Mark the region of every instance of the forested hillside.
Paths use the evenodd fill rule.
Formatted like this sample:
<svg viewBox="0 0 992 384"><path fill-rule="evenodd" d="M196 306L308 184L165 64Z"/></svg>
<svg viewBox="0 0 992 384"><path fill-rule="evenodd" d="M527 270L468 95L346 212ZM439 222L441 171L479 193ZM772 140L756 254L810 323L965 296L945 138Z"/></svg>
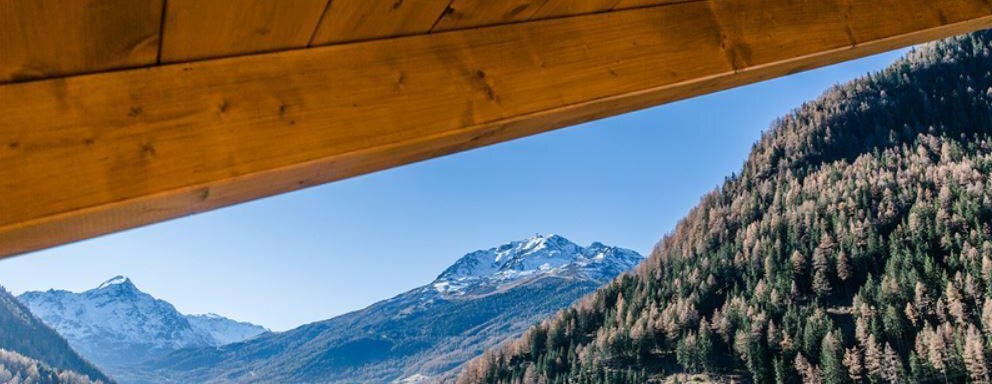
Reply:
<svg viewBox="0 0 992 384"><path fill-rule="evenodd" d="M992 32L982 32L927 45L914 51L884 71L836 87L773 124L754 147L742 170L701 200L635 273L623 276L572 307L526 332L523 337L472 361L459 378L460 383L639 383L658 380L673 373L709 373L713 377L738 377L760 383L820 383L989 382L992 343Z"/></svg>
<svg viewBox="0 0 992 384"><path fill-rule="evenodd" d="M69 345L67 341L37 318L23 305L2 287L0 287L0 382L48 383L77 382L84 380L107 383L113 382L90 363L78 355Z"/></svg>
<svg viewBox="0 0 992 384"><path fill-rule="evenodd" d="M103 382L90 380L88 376L82 375L72 371L60 370L55 369L43 363L14 352L0 349L0 382L5 383L30 384L98 384Z"/></svg>

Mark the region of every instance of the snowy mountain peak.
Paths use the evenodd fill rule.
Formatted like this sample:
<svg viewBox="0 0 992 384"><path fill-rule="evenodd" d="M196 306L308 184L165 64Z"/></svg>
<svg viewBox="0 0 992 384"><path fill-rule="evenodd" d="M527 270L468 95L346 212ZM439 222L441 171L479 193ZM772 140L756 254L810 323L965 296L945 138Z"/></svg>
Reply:
<svg viewBox="0 0 992 384"><path fill-rule="evenodd" d="M442 273L432 285L437 292L444 294L461 294L471 291L490 290L524 278L551 275L563 277L593 279L605 276L615 276L618 272L627 270L643 260L642 256L633 251L615 247L610 247L598 242L584 248L559 235L538 235L524 240L511 242L488 250L481 250L467 254Z"/></svg>
<svg viewBox="0 0 992 384"><path fill-rule="evenodd" d="M118 275L106 281L99 285L96 289L99 290L109 288L116 286L127 287L133 287L133 284L130 279L124 276Z"/></svg>
<svg viewBox="0 0 992 384"><path fill-rule="evenodd" d="M26 292L18 297L31 311L68 340L71 346L89 359L112 373L118 368L133 365L133 359L150 356L188 347L212 347L246 339L268 331L256 325L238 322L218 316L186 316L177 311L173 305L139 290L126 276L115 276L95 288L80 293L58 290Z"/></svg>

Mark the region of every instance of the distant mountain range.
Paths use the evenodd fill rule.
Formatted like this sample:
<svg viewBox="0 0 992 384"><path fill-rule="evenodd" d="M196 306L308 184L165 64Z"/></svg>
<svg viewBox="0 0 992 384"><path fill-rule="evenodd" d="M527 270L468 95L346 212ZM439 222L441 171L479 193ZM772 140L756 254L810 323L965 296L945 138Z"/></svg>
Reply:
<svg viewBox="0 0 992 384"><path fill-rule="evenodd" d="M268 333L243 342L216 347L187 348L171 353L145 365L145 369L176 382L239 382L384 383L392 382L417 383L453 377L462 363L501 341L518 334L532 324L564 307L642 261L642 256L632 251L596 243L582 248L559 235L536 237L465 255L431 283L358 311L280 333Z"/></svg>
<svg viewBox="0 0 992 384"><path fill-rule="evenodd" d="M157 381L156 377L146 375L139 367L139 363L184 348L213 347L250 338L266 332L265 328L248 323L238 322L216 315L182 315L170 304L141 291L127 277L117 276L88 291L77 293L61 290L51 290L43 292L26 292L18 297L32 312L67 339L72 347L119 381L140 383Z"/></svg>
<svg viewBox="0 0 992 384"><path fill-rule="evenodd" d="M88 291L77 293L61 290L27 292L18 297L24 306L10 298L24 316L57 337L50 329L31 316L27 308L68 340L63 349L72 354L71 346L121 383L210 382L411 383L434 382L453 378L462 364L489 347L520 334L523 330L640 263L644 258L635 252L598 243L583 248L558 235L539 236L467 254L426 285L355 312L276 334L259 326L214 315L182 315L169 303L140 291L130 279L119 275ZM81 358L74 364L55 365L62 360L41 355L36 358L55 367L66 367L109 380ZM5 355L22 366L30 366L30 349L10 349L25 356ZM23 339L34 340L35 331Z"/></svg>
<svg viewBox="0 0 992 384"><path fill-rule="evenodd" d="M67 341L37 318L22 304L0 286L0 382L7 383L87 383L94 382L111 383L112 381L92 364L72 350Z"/></svg>

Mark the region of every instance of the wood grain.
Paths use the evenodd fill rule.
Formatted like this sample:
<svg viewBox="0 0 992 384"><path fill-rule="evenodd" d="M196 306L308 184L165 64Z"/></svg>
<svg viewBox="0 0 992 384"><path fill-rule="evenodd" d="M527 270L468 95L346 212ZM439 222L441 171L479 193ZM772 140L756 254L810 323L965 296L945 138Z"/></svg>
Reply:
<svg viewBox="0 0 992 384"><path fill-rule="evenodd" d="M539 19L572 15L578 15L605 11L610 10L617 6L621 0L547 0L530 19Z"/></svg>
<svg viewBox="0 0 992 384"><path fill-rule="evenodd" d="M309 42L328 0L240 0L235 2L195 0L168 0L163 34L161 62L168 63L305 47Z"/></svg>
<svg viewBox="0 0 992 384"><path fill-rule="evenodd" d="M250 200L502 141L926 41L992 26L992 12L983 0L831 0L812 2L768 1L755 8L751 0L718 0L645 8L449 32L0 86L0 223L0 255L11 255Z"/></svg>
<svg viewBox="0 0 992 384"><path fill-rule="evenodd" d="M701 1L705 0L495 0L451 0L451 5L438 21L432 31L443 31L504 24L529 20L538 20L552 18L584 15L592 13L669 4Z"/></svg>
<svg viewBox="0 0 992 384"><path fill-rule="evenodd" d="M439 19L432 31L442 31L482 26L495 25L528 20L542 7L547 0L453 0L447 10Z"/></svg>
<svg viewBox="0 0 992 384"><path fill-rule="evenodd" d="M311 43L314 46L353 41L425 33L429 31L452 0L395 0L381 1L359 0L332 0Z"/></svg>
<svg viewBox="0 0 992 384"><path fill-rule="evenodd" d="M652 6L670 4L689 2L697 0L619 0L613 9L617 10L624 9Z"/></svg>
<svg viewBox="0 0 992 384"><path fill-rule="evenodd" d="M0 83L61 76L154 64L157 56L162 8L162 0L2 0L0 4Z"/></svg>

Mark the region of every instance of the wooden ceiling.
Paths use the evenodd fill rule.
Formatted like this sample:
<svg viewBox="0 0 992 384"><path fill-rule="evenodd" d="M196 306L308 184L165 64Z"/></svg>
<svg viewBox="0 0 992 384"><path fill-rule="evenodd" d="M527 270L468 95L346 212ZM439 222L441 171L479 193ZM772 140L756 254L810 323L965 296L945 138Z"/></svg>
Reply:
<svg viewBox="0 0 992 384"><path fill-rule="evenodd" d="M0 83L24 81L114 70L336 44L577 15L679 2L675 0L247 0L224 1L204 0L4 0L0 5Z"/></svg>
<svg viewBox="0 0 992 384"><path fill-rule="evenodd" d="M982 0L331 0L5 0L0 1L0 256L13 255L443 155L961 33L992 27L992 3Z"/></svg>

